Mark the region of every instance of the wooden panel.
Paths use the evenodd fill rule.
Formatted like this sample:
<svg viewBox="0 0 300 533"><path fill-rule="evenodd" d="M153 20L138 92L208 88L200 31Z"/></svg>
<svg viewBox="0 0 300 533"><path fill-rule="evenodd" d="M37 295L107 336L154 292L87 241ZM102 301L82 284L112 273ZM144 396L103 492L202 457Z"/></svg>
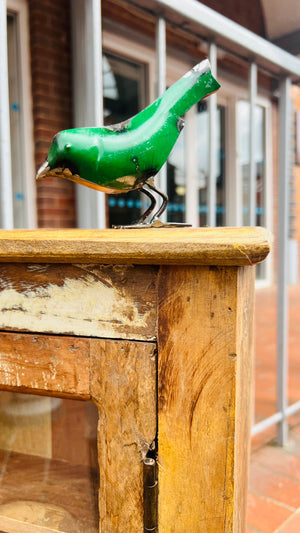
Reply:
<svg viewBox="0 0 300 533"><path fill-rule="evenodd" d="M13 519L9 517L3 516L2 517L0 513L0 529L1 527L0 533L57 533L58 530L51 528L28 523ZM1 514L1 508L0 511Z"/></svg>
<svg viewBox="0 0 300 533"><path fill-rule="evenodd" d="M90 230L28 230L0 231L0 261L63 263L80 263L127 264L144 264L245 265L254 264L264 259L269 252L271 239L270 233L266 230L258 227L250 228L157 228Z"/></svg>
<svg viewBox="0 0 300 533"><path fill-rule="evenodd" d="M158 433L159 491L159 529L160 533L191 531L205 531L212 533L243 531L246 525L240 521L234 530L233 517L233 506L245 505L241 494L247 490L247 485L235 492L234 467L235 457L234 441L235 433L240 432L240 436L235 438L240 442L247 437L241 423L242 417L241 404L236 415L236 381L241 380L241 371L237 372L237 367L241 368L248 356L247 349L249 338L245 338L242 350L240 315L244 312L243 331L246 327L247 317L252 311L249 298L245 298L246 308L241 297L237 299L237 285L238 269L221 267L163 267L159 284L159 332L158 339L159 361ZM235 473L245 478L241 470L247 465L240 465L236 469ZM244 395L248 394L249 385L244 378ZM248 295L249 285L245 288L244 297ZM242 454L237 454L236 458L240 459ZM241 383L237 389L240 393ZM243 408L248 407L244 401Z"/></svg>
<svg viewBox="0 0 300 533"><path fill-rule="evenodd" d="M0 264L0 328L17 330L115 338L154 339L156 334L156 268L149 266L145 267L100 265L22 264Z"/></svg>
<svg viewBox="0 0 300 533"><path fill-rule="evenodd" d="M91 390L93 398L99 409L98 442L100 475L99 511L100 515L100 531L114 533L122 533L126 532L143 533L143 461L156 434L156 368L155 345L149 343L117 342L97 340L91 340Z"/></svg>
<svg viewBox="0 0 300 533"><path fill-rule="evenodd" d="M52 458L67 461L74 465L80 464L92 467L98 470L97 437L98 411L96 405L91 401L80 402L76 400L66 399L54 399L60 403L59 411L56 411L57 415L52 417Z"/></svg>
<svg viewBox="0 0 300 533"><path fill-rule="evenodd" d="M253 388L252 384L253 378L254 330L254 301L255 269L247 267L238 269L237 316L237 336L236 341L238 358L236 368L237 375L236 380L236 414L235 451L234 477L235 481L234 488L234 500L240 504L234 506L234 532L239 533L242 529L242 525L246 523L247 496L248 478L248 471L250 456L253 395Z"/></svg>
<svg viewBox="0 0 300 533"><path fill-rule="evenodd" d="M85 399L89 398L89 339L57 336L34 335L0 332L0 390L13 390L19 392L32 392L43 394Z"/></svg>

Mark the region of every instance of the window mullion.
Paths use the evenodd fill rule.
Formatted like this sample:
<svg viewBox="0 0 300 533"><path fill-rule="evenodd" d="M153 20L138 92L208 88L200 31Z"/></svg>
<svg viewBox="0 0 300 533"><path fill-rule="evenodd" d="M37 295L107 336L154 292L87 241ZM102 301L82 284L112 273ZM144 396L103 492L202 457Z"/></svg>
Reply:
<svg viewBox="0 0 300 533"><path fill-rule="evenodd" d="M216 224L216 147L217 117L217 98L216 94L212 94L208 100L209 122L209 168L208 191L208 226L214 227ZM217 75L217 49L216 44L212 42L209 49L209 56L211 65L211 69L215 78Z"/></svg>
<svg viewBox="0 0 300 533"><path fill-rule="evenodd" d="M257 93L257 67L255 63L251 63L249 75L249 101L250 105L249 122L249 144L250 142L249 149L249 226L256 226L256 169L255 146L255 112Z"/></svg>
<svg viewBox="0 0 300 533"><path fill-rule="evenodd" d="M160 17L157 19L156 30L156 51L157 73L157 97L161 96L164 92L166 88L166 24L164 18ZM167 193L167 164L164 164L159 173L159 185L162 190ZM162 222L167 222L167 209L161 216L160 218Z"/></svg>

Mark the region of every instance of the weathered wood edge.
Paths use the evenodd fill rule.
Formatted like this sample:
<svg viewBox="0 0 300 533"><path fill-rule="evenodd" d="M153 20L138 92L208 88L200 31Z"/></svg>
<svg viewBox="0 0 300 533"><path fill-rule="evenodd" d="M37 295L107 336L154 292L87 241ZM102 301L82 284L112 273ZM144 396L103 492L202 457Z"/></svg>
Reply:
<svg viewBox="0 0 300 533"><path fill-rule="evenodd" d="M104 338L120 338L138 340L154 340L156 336L157 308L157 267L149 265L122 265L37 263L2 263L0 265L0 329L8 331L29 332Z"/></svg>
<svg viewBox="0 0 300 533"><path fill-rule="evenodd" d="M255 270L248 267L238 269L237 284L237 321L238 327L236 341L237 364L236 369L236 403L235 407L236 421L235 441L234 444L235 451L234 472L234 501L238 503L234 508L234 513L233 517L234 523L234 533L239 533L241 529L246 523L248 478L251 446L251 432L253 403L253 399L254 353L254 306L255 284Z"/></svg>
<svg viewBox="0 0 300 533"><path fill-rule="evenodd" d="M236 426L235 411L237 315L236 310L238 268L190 267L162 268L160 272L158 331L158 452L159 476L159 531L163 533L188 531L233 532L232 516L234 504L239 505L239 501L234 502L233 495L234 485L233 468L235 452L233 445ZM245 531L241 528L235 531Z"/></svg>
<svg viewBox="0 0 300 533"><path fill-rule="evenodd" d="M115 533L131 532L140 533L144 532L143 469L143 462L156 435L156 405L157 401L156 380L156 343L90 339L90 388L92 399L99 409L98 436L98 457L101 480L99 494L100 531Z"/></svg>
<svg viewBox="0 0 300 533"><path fill-rule="evenodd" d="M224 228L163 228L88 230L75 229L59 230L0 230L0 262L13 262L58 263L76 262L81 263L124 264L153 264L162 265L166 264L246 266L258 263L264 260L270 251L272 237L269 231L260 227Z"/></svg>
<svg viewBox="0 0 300 533"><path fill-rule="evenodd" d="M17 332L6 332L0 331L0 390L19 392L83 400L91 399L90 388L90 338L58 335L30 334Z"/></svg>
<svg viewBox="0 0 300 533"><path fill-rule="evenodd" d="M0 525L1 531L8 531L11 533L59 533L57 529L53 529L52 527L46 527L35 524L28 522L22 522L16 519L10 517L4 516L0 516Z"/></svg>

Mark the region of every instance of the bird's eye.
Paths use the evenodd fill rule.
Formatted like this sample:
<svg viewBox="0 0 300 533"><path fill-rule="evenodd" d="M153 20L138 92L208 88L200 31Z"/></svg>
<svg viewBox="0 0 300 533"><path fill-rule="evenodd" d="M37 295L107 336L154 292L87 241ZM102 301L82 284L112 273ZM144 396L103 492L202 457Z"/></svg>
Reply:
<svg viewBox="0 0 300 533"><path fill-rule="evenodd" d="M70 144L66 144L65 147L66 151L69 151L71 147L71 145Z"/></svg>

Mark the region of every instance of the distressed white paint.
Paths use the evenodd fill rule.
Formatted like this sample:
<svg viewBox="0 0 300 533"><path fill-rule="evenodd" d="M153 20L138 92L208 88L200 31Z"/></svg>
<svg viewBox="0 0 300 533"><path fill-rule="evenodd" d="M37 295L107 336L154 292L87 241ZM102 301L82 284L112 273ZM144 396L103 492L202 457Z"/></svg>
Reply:
<svg viewBox="0 0 300 533"><path fill-rule="evenodd" d="M34 332L60 333L111 338L126 338L145 339L145 333L149 328L149 322L153 321L154 306L145 304L143 314L139 313L136 303L130 294L107 283L102 283L98 278L95 282L95 275L86 272L83 279L66 278L61 286L51 283L34 289L29 287L22 291L14 289L11 282L7 281L7 288L0 292L0 328L11 328L15 330L26 330ZM146 336L147 339L154 339L154 331L151 337Z"/></svg>

